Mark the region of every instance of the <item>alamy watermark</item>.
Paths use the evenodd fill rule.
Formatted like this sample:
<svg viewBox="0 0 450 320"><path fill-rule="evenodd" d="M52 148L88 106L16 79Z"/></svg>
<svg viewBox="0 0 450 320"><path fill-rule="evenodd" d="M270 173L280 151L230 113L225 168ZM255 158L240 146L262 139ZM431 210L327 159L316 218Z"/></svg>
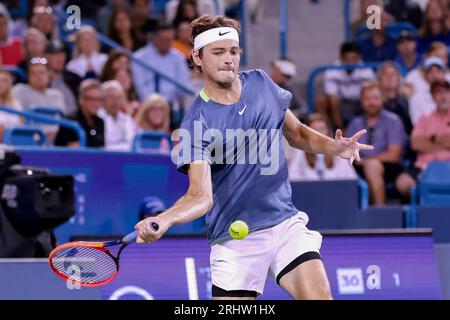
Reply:
<svg viewBox="0 0 450 320"><path fill-rule="evenodd" d="M212 164L239 164L259 165L261 175L274 175L278 172L280 165L281 154L280 153L281 133L279 129L248 129L244 131L243 129L227 129L223 132L217 129L204 129L202 121L193 121L193 131L181 128L175 131L172 135L172 141L180 141L171 152L172 161L176 164L188 164L195 160L204 160Z"/></svg>
<svg viewBox="0 0 450 320"><path fill-rule="evenodd" d="M369 15L367 19L366 25L369 30L380 29L381 29L381 21L382 9L380 6L376 5L371 5L367 7L367 9L366 13Z"/></svg>
<svg viewBox="0 0 450 320"><path fill-rule="evenodd" d="M66 12L68 16L66 20L66 29L71 31L75 30L79 30L81 27L81 10L79 6L75 5L71 5L67 7Z"/></svg>

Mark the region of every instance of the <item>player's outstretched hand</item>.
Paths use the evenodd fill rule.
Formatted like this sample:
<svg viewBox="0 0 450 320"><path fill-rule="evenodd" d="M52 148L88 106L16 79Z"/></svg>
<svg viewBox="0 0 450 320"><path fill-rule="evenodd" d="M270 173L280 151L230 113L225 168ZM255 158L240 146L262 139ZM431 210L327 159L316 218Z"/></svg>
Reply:
<svg viewBox="0 0 450 320"><path fill-rule="evenodd" d="M335 135L335 140L336 154L341 157L349 160L351 166L354 160L361 161L359 152L362 150L373 150L374 146L370 145L358 143L358 141L365 133L366 135L367 130L363 129L354 134L351 138L346 138L342 136L342 130L338 129Z"/></svg>
<svg viewBox="0 0 450 320"><path fill-rule="evenodd" d="M143 220L136 224L135 229L137 230L138 234L136 242L139 243L150 243L157 240L162 237L169 227L169 224L167 220L161 217L156 216L154 217L150 217ZM151 222L156 222L159 226L158 230L156 231L151 228Z"/></svg>

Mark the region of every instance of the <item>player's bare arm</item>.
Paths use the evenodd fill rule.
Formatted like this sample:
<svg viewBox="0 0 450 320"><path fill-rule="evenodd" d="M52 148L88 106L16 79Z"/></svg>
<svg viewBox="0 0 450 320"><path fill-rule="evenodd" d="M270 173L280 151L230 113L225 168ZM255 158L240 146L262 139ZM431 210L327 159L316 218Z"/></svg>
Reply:
<svg viewBox="0 0 450 320"><path fill-rule="evenodd" d="M350 138L344 138L340 129L336 130L335 139L326 136L314 130L297 119L293 113L288 109L286 112L285 120L283 128L283 134L291 146L305 151L311 153L319 153L339 156L345 159L348 159L351 164L355 160L360 161L359 150L372 150L374 146L358 143L358 141L366 132L366 130L362 130L358 132Z"/></svg>
<svg viewBox="0 0 450 320"><path fill-rule="evenodd" d="M158 239L172 226L176 224L183 224L194 220L202 216L211 209L213 202L211 179L211 172L210 165L205 161L195 161L190 164L188 173L189 177L189 187L185 195L180 198L174 205L156 217L150 217L138 223L136 226L138 233L137 243L152 242ZM151 221L158 223L159 227L158 231L153 230L148 226Z"/></svg>

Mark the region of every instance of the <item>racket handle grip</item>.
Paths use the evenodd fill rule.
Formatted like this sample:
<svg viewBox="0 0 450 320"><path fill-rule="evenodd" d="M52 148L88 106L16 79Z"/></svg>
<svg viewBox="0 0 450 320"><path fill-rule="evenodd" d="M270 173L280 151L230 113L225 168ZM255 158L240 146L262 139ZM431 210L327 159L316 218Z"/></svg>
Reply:
<svg viewBox="0 0 450 320"><path fill-rule="evenodd" d="M123 238L122 241L123 243L128 244L135 242L136 242L137 236L138 235L137 231L133 231L135 232L130 233ZM150 222L150 226L152 229L155 232L159 230L159 225L155 222Z"/></svg>

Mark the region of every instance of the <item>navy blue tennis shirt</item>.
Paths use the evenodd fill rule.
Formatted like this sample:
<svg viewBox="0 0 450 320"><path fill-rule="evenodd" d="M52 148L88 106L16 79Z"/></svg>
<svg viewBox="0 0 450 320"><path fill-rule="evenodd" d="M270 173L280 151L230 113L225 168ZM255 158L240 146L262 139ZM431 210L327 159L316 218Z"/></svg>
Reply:
<svg viewBox="0 0 450 320"><path fill-rule="evenodd" d="M178 170L186 173L190 163L195 160L206 160L211 166L214 206L206 215L207 236L211 244L227 238L230 224L237 220L243 220L248 224L250 232L275 226L298 212L291 200L291 190L282 139L282 129L286 111L292 98L292 94L276 85L263 70L252 70L238 73L242 85L241 96L238 102L232 105L224 105L209 99L203 90L186 113L180 128L180 139L177 163Z"/></svg>

